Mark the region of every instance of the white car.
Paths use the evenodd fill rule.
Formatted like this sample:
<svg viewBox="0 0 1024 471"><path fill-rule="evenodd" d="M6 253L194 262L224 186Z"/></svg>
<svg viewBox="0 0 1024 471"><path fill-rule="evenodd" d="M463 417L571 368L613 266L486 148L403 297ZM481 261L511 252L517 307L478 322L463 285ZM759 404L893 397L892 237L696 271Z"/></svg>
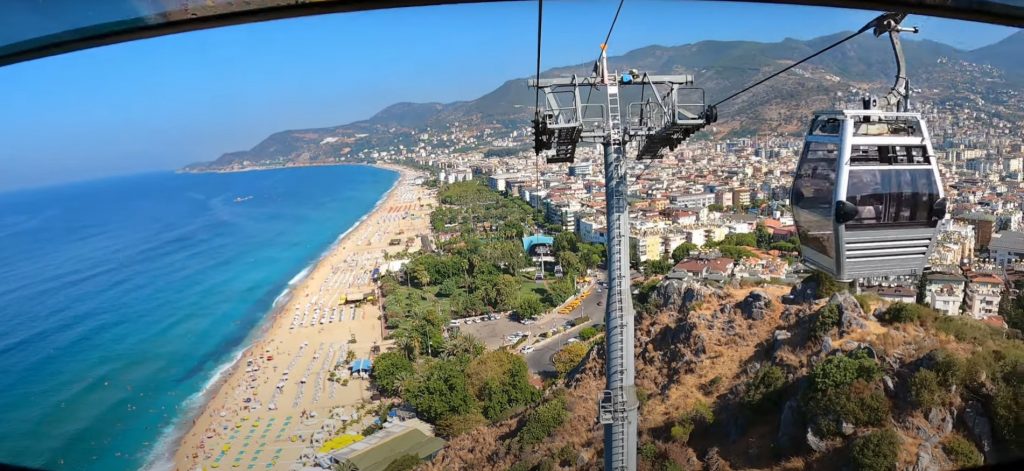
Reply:
<svg viewBox="0 0 1024 471"><path fill-rule="evenodd" d="M580 341L579 339L574 337L567 340L567 343L575 343Z"/></svg>
<svg viewBox="0 0 1024 471"><path fill-rule="evenodd" d="M525 346L521 348L522 353L527 354L532 353L530 352L534 351L534 346L530 345L526 346Z"/></svg>

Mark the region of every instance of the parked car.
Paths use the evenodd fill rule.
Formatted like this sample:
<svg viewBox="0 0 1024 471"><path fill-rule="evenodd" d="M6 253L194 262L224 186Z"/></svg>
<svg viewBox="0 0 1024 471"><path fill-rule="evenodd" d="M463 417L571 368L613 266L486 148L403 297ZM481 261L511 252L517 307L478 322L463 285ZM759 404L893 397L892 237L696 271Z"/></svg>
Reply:
<svg viewBox="0 0 1024 471"><path fill-rule="evenodd" d="M523 347L522 347L521 351L525 354L532 353L530 352L534 351L534 346L530 345L528 345Z"/></svg>

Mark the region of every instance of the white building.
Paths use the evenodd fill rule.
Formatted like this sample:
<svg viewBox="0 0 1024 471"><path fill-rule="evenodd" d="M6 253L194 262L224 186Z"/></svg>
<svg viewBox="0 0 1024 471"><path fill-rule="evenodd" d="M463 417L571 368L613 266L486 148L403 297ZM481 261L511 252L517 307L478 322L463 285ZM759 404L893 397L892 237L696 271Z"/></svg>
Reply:
<svg viewBox="0 0 1024 471"><path fill-rule="evenodd" d="M965 294L965 287L967 279L960 274L950 273L940 273L932 272L927 275L926 292L925 296L926 302L931 308L946 315L959 315Z"/></svg>
<svg viewBox="0 0 1024 471"><path fill-rule="evenodd" d="M992 316L997 315L1000 301L1003 284L1001 279L993 275L987 274L975 274L970 277L966 290L965 304L967 313L976 319L981 319Z"/></svg>

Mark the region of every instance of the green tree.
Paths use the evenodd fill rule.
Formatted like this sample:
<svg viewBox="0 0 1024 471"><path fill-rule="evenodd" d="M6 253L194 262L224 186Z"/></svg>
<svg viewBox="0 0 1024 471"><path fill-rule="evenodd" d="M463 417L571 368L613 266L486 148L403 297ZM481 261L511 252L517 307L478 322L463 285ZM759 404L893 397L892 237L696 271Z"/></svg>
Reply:
<svg viewBox="0 0 1024 471"><path fill-rule="evenodd" d="M543 312L544 306L540 297L540 296L532 292L525 293L520 293L516 299L514 309L521 318L528 319L533 319Z"/></svg>
<svg viewBox="0 0 1024 471"><path fill-rule="evenodd" d="M476 403L468 388L464 367L464 363L454 360L438 360L430 363L426 368L422 376L413 381L407 389L404 398L415 407L419 415L431 423L436 423L450 416L466 414L476 409Z"/></svg>
<svg viewBox="0 0 1024 471"><path fill-rule="evenodd" d="M671 257L674 263L678 263L683 260L689 257L693 251L698 249L698 245L688 242L684 242L672 250Z"/></svg>
<svg viewBox="0 0 1024 471"><path fill-rule="evenodd" d="M520 430L517 437L522 444L528 446L537 444L548 438L555 430L563 424L568 415L564 398L558 396L540 405L528 415L524 425Z"/></svg>
<svg viewBox="0 0 1024 471"><path fill-rule="evenodd" d="M566 277L573 278L582 274L584 270L584 266L577 253L566 251L561 252L557 252L556 259L557 263L561 266Z"/></svg>
<svg viewBox="0 0 1024 471"><path fill-rule="evenodd" d="M927 306L926 298L928 282L927 283L927 278L924 274L918 277L916 299L916 303L923 306Z"/></svg>
<svg viewBox="0 0 1024 471"><path fill-rule="evenodd" d="M560 232L554 236L553 251L557 254L563 252L578 252L580 243L579 237L573 232Z"/></svg>
<svg viewBox="0 0 1024 471"><path fill-rule="evenodd" d="M745 258L753 257L755 254L745 247L732 245L717 246L722 256L737 260L741 260Z"/></svg>
<svg viewBox="0 0 1024 471"><path fill-rule="evenodd" d="M771 232L762 224L757 225L755 230L756 246L760 249L765 250L769 249L772 243L773 236Z"/></svg>
<svg viewBox="0 0 1024 471"><path fill-rule="evenodd" d="M847 355L835 355L827 358L816 366L810 374L810 385L803 399L805 412L811 424L821 433L827 436L838 434L840 423L845 421L856 426L877 426L884 423L889 414L889 403L879 385L882 370L875 361L862 352L855 352Z"/></svg>
<svg viewBox="0 0 1024 471"><path fill-rule="evenodd" d="M529 373L525 360L520 356L505 350L493 350L485 353L472 360L468 365L465 372L469 389L482 405L482 412L487 419L494 421L504 417L507 412L532 403L539 399L540 392L529 383Z"/></svg>
<svg viewBox="0 0 1024 471"><path fill-rule="evenodd" d="M516 278L510 275L500 275L496 280L494 287L495 294L494 307L499 310L509 310L513 309L519 293L520 283Z"/></svg>
<svg viewBox="0 0 1024 471"><path fill-rule="evenodd" d="M643 270L645 274L652 275L662 275L667 273L672 270L673 265L669 259L663 258L661 259L653 259L643 262Z"/></svg>
<svg viewBox="0 0 1024 471"><path fill-rule="evenodd" d="M600 244L580 244L580 258L586 269L592 269L596 268L602 264L606 256L606 251L604 245Z"/></svg>
<svg viewBox="0 0 1024 471"><path fill-rule="evenodd" d="M599 331L595 327L589 326L580 330L579 334L579 338L584 341L589 340L597 335L598 335Z"/></svg>
<svg viewBox="0 0 1024 471"><path fill-rule="evenodd" d="M401 384L413 375L414 370L412 364L405 355L397 351L390 351L378 355L374 362L371 376L379 391L386 396L397 396L401 391Z"/></svg>

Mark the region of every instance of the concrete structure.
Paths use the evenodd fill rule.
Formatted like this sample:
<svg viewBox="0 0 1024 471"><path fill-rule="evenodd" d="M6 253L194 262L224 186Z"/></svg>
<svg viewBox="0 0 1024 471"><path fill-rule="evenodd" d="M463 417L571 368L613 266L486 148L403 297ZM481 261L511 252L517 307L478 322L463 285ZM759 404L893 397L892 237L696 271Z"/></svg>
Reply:
<svg viewBox="0 0 1024 471"><path fill-rule="evenodd" d="M965 308L967 313L976 319L981 319L999 314L998 309L1001 298L1001 294L1003 283L1001 279L991 274L973 274L968 277L969 281L966 289Z"/></svg>
<svg viewBox="0 0 1024 471"><path fill-rule="evenodd" d="M1024 233L1012 231L1005 231L992 236L989 246L990 255L994 258L997 265L1004 268L1015 261L1020 260L1024 260Z"/></svg>
<svg viewBox="0 0 1024 471"><path fill-rule="evenodd" d="M926 290L925 299L928 306L937 311L946 315L960 315L965 292L966 278L958 273L933 272L926 275Z"/></svg>
<svg viewBox="0 0 1024 471"><path fill-rule="evenodd" d="M715 204L719 205L723 207L729 207L733 206L733 191L730 189L720 189L715 192Z"/></svg>

